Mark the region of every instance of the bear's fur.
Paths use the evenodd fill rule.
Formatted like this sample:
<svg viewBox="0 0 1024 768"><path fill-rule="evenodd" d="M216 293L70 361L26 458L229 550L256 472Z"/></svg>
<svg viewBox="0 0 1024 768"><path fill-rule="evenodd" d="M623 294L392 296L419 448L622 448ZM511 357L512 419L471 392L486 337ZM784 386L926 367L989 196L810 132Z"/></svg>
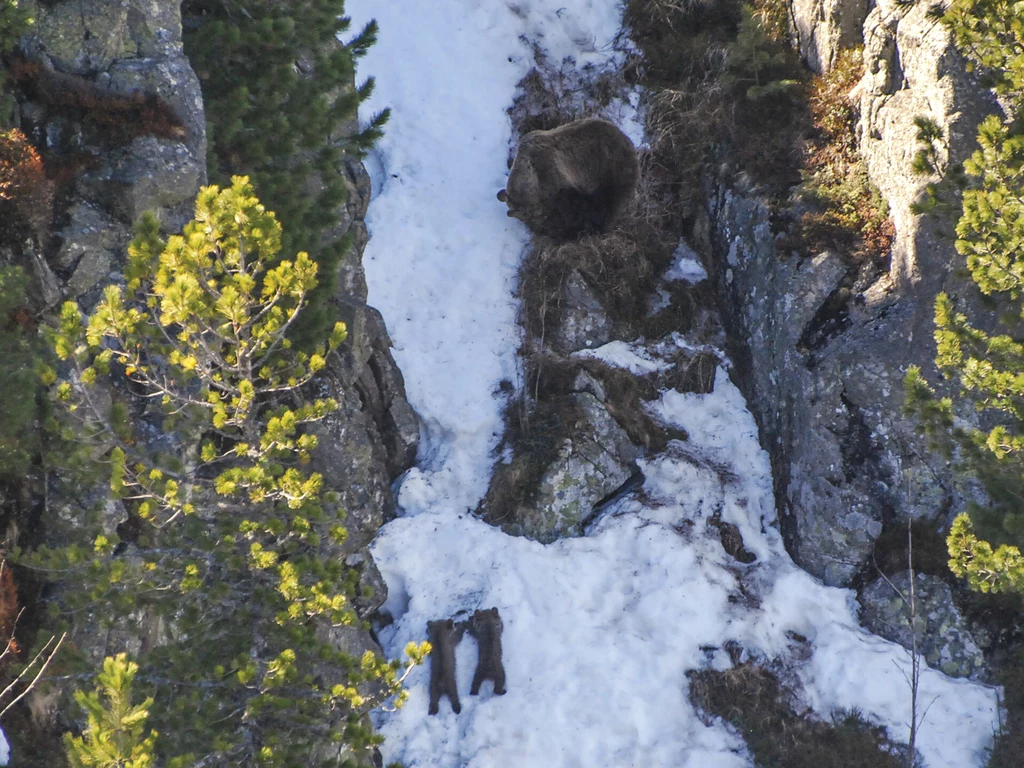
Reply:
<svg viewBox="0 0 1024 768"><path fill-rule="evenodd" d="M469 622L469 632L478 642L478 662L471 686L470 695L478 695L482 681L489 679L493 681L495 695L502 695L506 693L505 682L505 671L501 660L502 652L501 636L503 625L497 607L486 610L476 610Z"/></svg>
<svg viewBox="0 0 1024 768"><path fill-rule="evenodd" d="M498 193L498 199L508 205L508 216L520 219L534 232L559 240L571 240L581 235L606 232L631 202L639 176L639 166L634 145L615 125L602 119L590 118L572 122L550 130L532 131L521 138L505 188Z"/></svg>
<svg viewBox="0 0 1024 768"><path fill-rule="evenodd" d="M450 619L427 622L428 641L432 644L429 689L430 702L429 715L438 714L440 697L445 694L449 699L453 710L457 715L461 710L455 676L455 648L462 638L465 627L456 624Z"/></svg>

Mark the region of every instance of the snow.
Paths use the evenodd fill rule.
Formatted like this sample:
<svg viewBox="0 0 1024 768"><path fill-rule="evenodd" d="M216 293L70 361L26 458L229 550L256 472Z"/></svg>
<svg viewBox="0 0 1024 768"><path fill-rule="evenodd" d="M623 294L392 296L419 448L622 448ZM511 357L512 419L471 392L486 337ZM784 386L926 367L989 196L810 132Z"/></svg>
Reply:
<svg viewBox="0 0 1024 768"><path fill-rule="evenodd" d="M707 279L708 275L695 252L684 242L680 242L674 254L674 260L671 266L664 276L666 280L674 280L697 283Z"/></svg>
<svg viewBox="0 0 1024 768"><path fill-rule="evenodd" d="M908 736L909 694L900 670L909 667L908 652L859 628L852 592L822 586L792 563L776 530L769 462L742 396L720 366L712 394L665 393L650 406L653 416L686 429L691 438L642 463L645 491L615 503L582 537L544 545L507 535L470 515L486 489L502 429L500 381L518 381L515 273L528 236L494 197L505 181L510 128L506 114L516 83L531 68L534 42L554 61L571 54L580 64L612 62L620 10L615 0L434 0L410 10L408 0L348 0L347 9L357 26L376 16L380 26L379 42L360 63L360 74L377 76L377 91L365 114L390 105L394 115L369 167L375 188L367 222L372 237L364 255L371 303L383 311L412 403L423 421L419 464L399 482L400 517L382 529L371 549L390 590L385 608L395 619L380 635L386 652L397 656L407 642L424 640L426 621L497 605L503 617L508 694L496 698L486 682L479 698L467 695L476 660L471 638L456 649L462 712L456 717L444 699L438 717L427 716L427 668L417 668L409 678L410 700L402 710L378 715L385 761L432 768L685 766L691 768L739 768L752 765L740 736L718 721L705 726L687 699L686 671L730 666L723 645L731 639L799 684L805 701L824 717L837 707L857 707L902 740ZM994 689L924 671L921 706L933 701L917 740L927 768L981 768L996 720ZM585 353L640 374L656 371L672 348L692 348L680 336L654 347L619 342ZM709 518L715 513L737 526L757 561L745 567L727 555ZM669 279L698 279L690 256L682 247ZM625 129L639 138L631 109L622 110Z"/></svg>
<svg viewBox="0 0 1024 768"><path fill-rule="evenodd" d="M623 368L637 375L644 375L657 372L671 367L669 363L653 360L641 347L620 341L613 341L595 349L582 350L574 354L573 357L595 359L612 366Z"/></svg>
<svg viewBox="0 0 1024 768"><path fill-rule="evenodd" d="M4 766L8 765L10 757L10 748L4 732L1 728L0 731L0 766Z"/></svg>

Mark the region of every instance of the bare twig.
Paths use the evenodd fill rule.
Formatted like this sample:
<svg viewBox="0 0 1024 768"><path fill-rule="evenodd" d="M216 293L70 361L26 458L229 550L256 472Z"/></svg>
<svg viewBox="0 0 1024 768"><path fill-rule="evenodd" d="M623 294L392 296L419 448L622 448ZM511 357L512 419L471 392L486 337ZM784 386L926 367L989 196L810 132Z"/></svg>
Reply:
<svg viewBox="0 0 1024 768"><path fill-rule="evenodd" d="M41 664L37 673L33 679L18 696L9 703L0 713L0 719L30 691L34 688L57 653L67 634L65 631ZM36 656L14 681L8 685L0 695L0 700L14 689L15 687L36 664L46 655L51 644L56 636L50 638Z"/></svg>
<svg viewBox="0 0 1024 768"><path fill-rule="evenodd" d="M917 613L915 574L913 564L913 552L912 529L911 522L908 518L907 530L908 552L908 573L910 586L909 591L910 595L909 600L911 636L911 654L912 658L911 677L911 711L910 734L908 746L907 768L913 768L916 740L920 724L917 713L920 676L920 660L918 649L916 619Z"/></svg>

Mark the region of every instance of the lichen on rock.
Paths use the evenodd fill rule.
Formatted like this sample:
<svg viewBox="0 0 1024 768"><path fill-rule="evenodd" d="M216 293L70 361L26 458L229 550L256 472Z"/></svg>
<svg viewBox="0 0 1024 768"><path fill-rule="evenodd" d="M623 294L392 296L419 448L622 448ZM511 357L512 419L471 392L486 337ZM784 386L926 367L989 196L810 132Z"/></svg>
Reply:
<svg viewBox="0 0 1024 768"><path fill-rule="evenodd" d="M984 668L984 656L969 629L966 620L955 606L950 588L940 578L922 573L915 574L914 602L917 607L912 620L910 605L910 578L904 571L888 579L880 578L866 586L860 593L861 619L865 626L876 634L911 649L916 639L918 651L932 668L954 677L973 677Z"/></svg>

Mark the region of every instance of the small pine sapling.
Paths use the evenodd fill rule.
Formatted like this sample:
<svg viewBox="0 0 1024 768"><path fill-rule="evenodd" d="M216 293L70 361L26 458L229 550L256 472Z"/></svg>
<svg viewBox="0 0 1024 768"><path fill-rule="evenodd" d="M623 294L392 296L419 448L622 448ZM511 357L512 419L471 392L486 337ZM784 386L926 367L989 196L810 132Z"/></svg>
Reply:
<svg viewBox="0 0 1024 768"><path fill-rule="evenodd" d="M65 733L64 744L71 768L152 768L156 765L154 751L158 734L151 730L148 734L144 733L153 699L149 697L137 704L133 704L133 682L139 667L122 654L104 659L103 670L97 677L98 687L92 692L75 691L74 698L87 715L88 724L81 738Z"/></svg>

